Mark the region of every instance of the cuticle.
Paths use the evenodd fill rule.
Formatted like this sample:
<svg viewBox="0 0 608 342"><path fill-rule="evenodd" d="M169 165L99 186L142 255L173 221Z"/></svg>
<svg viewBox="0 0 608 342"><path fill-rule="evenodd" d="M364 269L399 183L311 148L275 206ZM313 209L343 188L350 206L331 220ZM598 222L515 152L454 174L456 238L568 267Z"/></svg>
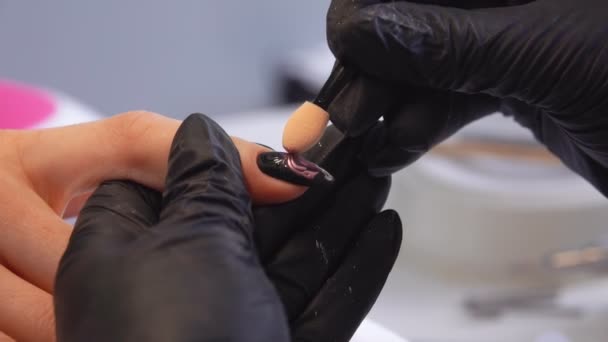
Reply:
<svg viewBox="0 0 608 342"><path fill-rule="evenodd" d="M265 145L257 142L254 144L256 144L263 147L267 148L272 151L275 151L273 148L267 145Z"/></svg>

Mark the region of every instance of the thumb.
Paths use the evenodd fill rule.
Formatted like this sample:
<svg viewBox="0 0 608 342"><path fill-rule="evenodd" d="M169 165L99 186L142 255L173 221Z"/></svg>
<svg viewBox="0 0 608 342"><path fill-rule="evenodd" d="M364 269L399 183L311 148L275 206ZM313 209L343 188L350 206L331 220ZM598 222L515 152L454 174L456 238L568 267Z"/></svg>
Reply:
<svg viewBox="0 0 608 342"><path fill-rule="evenodd" d="M536 2L517 6L476 9L466 9L400 1L370 5L351 12L331 27L329 36L330 46L337 58L360 68L363 72L382 79L405 82L411 85L469 93L484 93L495 96L508 96L513 89L507 84L500 84L508 74L525 70L514 70L514 65L520 68L529 67L525 61L531 59L532 53L524 48L535 38L534 29L547 13L542 10L542 5Z"/></svg>
<svg viewBox="0 0 608 342"><path fill-rule="evenodd" d="M198 222L217 223L239 229L250 226L252 221L251 208L251 201L245 185L238 151L228 135L222 130L218 124L202 114L193 114L183 122L175 136L170 153L166 185L160 219L168 227L184 223Z"/></svg>

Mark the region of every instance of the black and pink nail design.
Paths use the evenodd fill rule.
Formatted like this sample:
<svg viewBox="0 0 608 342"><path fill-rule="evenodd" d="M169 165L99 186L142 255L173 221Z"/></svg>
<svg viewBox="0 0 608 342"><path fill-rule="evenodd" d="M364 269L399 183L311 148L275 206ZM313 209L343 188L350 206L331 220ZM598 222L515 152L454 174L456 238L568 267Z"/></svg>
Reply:
<svg viewBox="0 0 608 342"><path fill-rule="evenodd" d="M307 160L298 154L292 154L281 152L269 152L258 155L257 163L260 170L269 176L295 184L304 186L321 185L326 185L334 182L334 177L328 172L314 163Z"/></svg>

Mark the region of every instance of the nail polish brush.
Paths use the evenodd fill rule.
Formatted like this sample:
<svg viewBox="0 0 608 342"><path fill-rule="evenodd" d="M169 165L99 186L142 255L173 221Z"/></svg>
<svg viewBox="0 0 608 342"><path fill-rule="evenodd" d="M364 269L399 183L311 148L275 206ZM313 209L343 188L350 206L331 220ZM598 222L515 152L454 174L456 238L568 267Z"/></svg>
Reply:
<svg viewBox="0 0 608 342"><path fill-rule="evenodd" d="M287 122L283 132L283 146L287 152L294 154L305 152L317 143L322 136L329 121L328 107L337 96L348 84L354 76L354 71L344 67L340 62L336 62L332 71L328 79L313 102L306 102L297 109L292 115Z"/></svg>

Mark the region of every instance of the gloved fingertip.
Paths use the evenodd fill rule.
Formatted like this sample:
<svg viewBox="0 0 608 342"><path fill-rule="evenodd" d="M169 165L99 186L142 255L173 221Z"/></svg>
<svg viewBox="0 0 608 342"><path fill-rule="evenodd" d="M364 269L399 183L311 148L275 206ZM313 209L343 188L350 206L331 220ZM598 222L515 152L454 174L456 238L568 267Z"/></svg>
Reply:
<svg viewBox="0 0 608 342"><path fill-rule="evenodd" d="M188 116L182 123L177 131L172 145L171 154L174 154L185 148L189 149L194 148L204 148L201 146L208 146L219 145L236 150L228 134L216 122L206 115L199 113L195 113Z"/></svg>
<svg viewBox="0 0 608 342"><path fill-rule="evenodd" d="M382 219L389 224L394 227L402 228L402 221L398 212L392 209L389 209L384 211L380 214L378 219Z"/></svg>
<svg viewBox="0 0 608 342"><path fill-rule="evenodd" d="M207 170L212 168L215 164L222 164L228 168L222 168L223 172L241 174L240 160L238 151L232 140L228 135L217 123L207 116L199 113L195 113L188 116L181 124L176 134L172 144L169 160L169 166L167 182L175 181L178 176L194 176L188 171L195 171L190 168L195 168L197 172L203 173Z"/></svg>
<svg viewBox="0 0 608 342"><path fill-rule="evenodd" d="M399 214L394 210L385 210L376 216L368 225L366 233L370 234L374 234L376 239L384 241L378 244L384 244L388 241L395 253L398 253L402 242L403 230L403 225Z"/></svg>
<svg viewBox="0 0 608 342"><path fill-rule="evenodd" d="M206 215L220 215L221 210L227 215L248 217L251 200L245 182L242 168L240 155L234 142L218 124L208 117L202 114L193 114L183 121L176 134L171 149L169 159L166 185L163 197L162 219L172 218L179 221L182 209L187 208L193 213L199 211L201 220Z"/></svg>

